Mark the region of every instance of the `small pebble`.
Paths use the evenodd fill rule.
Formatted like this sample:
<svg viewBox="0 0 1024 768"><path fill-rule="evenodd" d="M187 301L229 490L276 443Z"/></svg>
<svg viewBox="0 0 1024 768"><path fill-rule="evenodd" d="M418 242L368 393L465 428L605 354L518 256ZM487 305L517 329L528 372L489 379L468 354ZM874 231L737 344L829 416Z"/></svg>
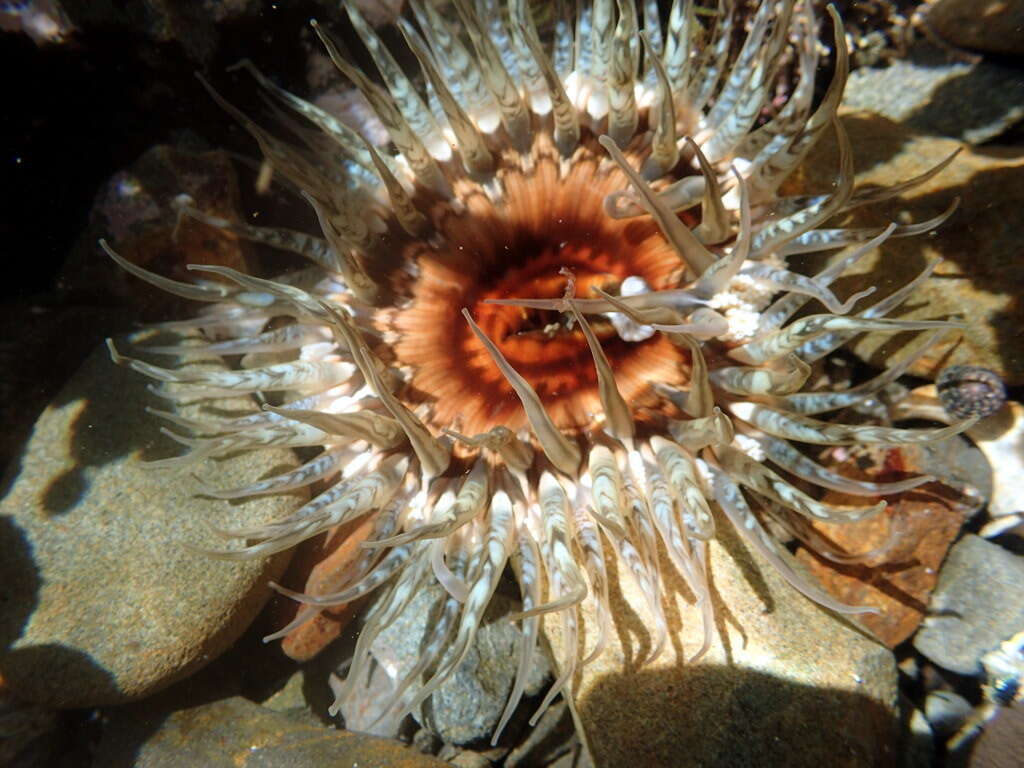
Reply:
<svg viewBox="0 0 1024 768"><path fill-rule="evenodd" d="M936 733L944 737L951 735L959 729L970 714L972 709L971 704L961 696L951 691L942 690L930 692L925 701L925 716Z"/></svg>

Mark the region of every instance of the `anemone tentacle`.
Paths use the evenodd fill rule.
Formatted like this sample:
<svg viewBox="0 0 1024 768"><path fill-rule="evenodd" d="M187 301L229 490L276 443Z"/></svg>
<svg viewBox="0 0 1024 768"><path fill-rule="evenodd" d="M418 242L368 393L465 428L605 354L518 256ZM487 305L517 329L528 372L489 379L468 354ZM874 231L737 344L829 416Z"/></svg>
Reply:
<svg viewBox="0 0 1024 768"><path fill-rule="evenodd" d="M811 1L766 0L753 8L722 0L710 12L690 0L674 0L663 25L655 2L593 0L539 21L525 0L454 0L452 7L414 0L397 26L408 50L392 52L353 4L345 8L377 71L361 71L320 24L313 26L340 72L365 98L390 138L384 147L245 65L271 99L273 131L209 91L252 134L277 177L298 189L315 211L322 231L315 235L215 218L184 204L180 212L225 231L307 257L312 268L274 281L198 266L222 280L179 284L132 265L103 245L115 262L139 278L209 306L185 327L205 329L212 342L189 356L245 355L238 370L182 374L113 352L114 361L199 398L230 391L284 391L284 403L232 422L167 419L198 434L178 437L192 452L170 464L273 446L320 445L324 452L294 471L215 494L226 499L314 486L319 493L290 517L252 530L222 532L247 544L216 556L261 557L353 520L373 515L375 527L347 581L326 595L278 589L303 604L297 619L272 638L302 626L322 609L375 593L346 679L334 681L335 711L353 711L373 667L375 639L420 590L435 590L435 614L416 665L393 681L391 698L374 704L379 727L396 722L444 683L468 651L505 568L521 586L523 634L516 679L497 731L506 725L538 652L539 616L554 613L571 641L591 648L584 658L568 655L540 710L570 686L574 670L603 653L612 624L605 557L617 552L655 616L653 657L667 639L661 569L676 567L691 590L704 625L703 656L715 637L705 548L719 525L732 524L800 593L832 610L855 614L870 609L838 603L794 570L766 525L780 510L842 525L883 510L869 498L905 491L932 478L875 484L843 477L806 456L794 443L833 445L934 441L962 432L973 420L934 430L826 422L813 416L843 409L885 388L957 321L887 319L929 273L867 309L858 307L870 290L841 299L829 286L869 250L942 221L856 230L828 224L845 210L900 194L948 165L886 190L855 190L850 142L836 115L848 69L842 21L828 8L836 71L822 100L812 103L820 43ZM808 387L814 362L864 331L919 333L918 340L885 372L855 388L836 391ZM840 147L836 186L827 194L778 199L776 191L822 135L834 129ZM828 506L807 492L809 485L869 497L863 506ZM842 249L816 276L803 275L787 258ZM583 600L597 601L599 627L581 628L576 611ZM789 88L786 103L772 104L781 85Z"/></svg>

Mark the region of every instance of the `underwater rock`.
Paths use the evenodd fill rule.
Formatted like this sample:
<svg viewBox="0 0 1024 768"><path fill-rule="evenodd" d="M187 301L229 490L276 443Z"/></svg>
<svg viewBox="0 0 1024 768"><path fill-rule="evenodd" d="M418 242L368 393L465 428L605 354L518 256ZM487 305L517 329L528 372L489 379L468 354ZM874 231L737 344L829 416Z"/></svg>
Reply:
<svg viewBox="0 0 1024 768"><path fill-rule="evenodd" d="M330 594L343 588L356 571L359 557L364 550L360 546L373 531L373 516L337 526L329 541L322 544L316 540L299 547L288 573L288 579L299 578L302 583L286 584L309 594ZM313 617L291 630L282 638L281 649L288 657L301 663L313 658L338 637L363 601L357 600L343 605L320 609L287 601L279 601L272 606L275 628L285 627L301 612L313 613Z"/></svg>
<svg viewBox="0 0 1024 768"><path fill-rule="evenodd" d="M995 139L1024 118L1024 82L1018 69L987 61L952 60L948 52L926 41L920 41L907 52L906 58L897 59L884 68L860 68L851 72L843 102L848 109L872 111L918 132L960 139L970 144L978 144Z"/></svg>
<svg viewBox="0 0 1024 768"><path fill-rule="evenodd" d="M16 700L4 687L0 679L0 764L9 768L27 768L34 765L47 764L52 756L48 749L54 742L54 732L61 726L59 713L37 705L27 704Z"/></svg>
<svg viewBox="0 0 1024 768"><path fill-rule="evenodd" d="M542 716L534 726L527 730L522 739L508 753L503 764L503 768L529 768L533 766L557 766L587 768L585 764L576 762L579 758L580 743L575 733L572 718L564 699L554 703Z"/></svg>
<svg viewBox="0 0 1024 768"><path fill-rule="evenodd" d="M57 0L24 0L18 3L4 3L0 8L0 30L7 32L22 32L38 45L57 44L65 42L74 31L70 21Z"/></svg>
<svg viewBox="0 0 1024 768"><path fill-rule="evenodd" d="M967 433L988 460L993 476L993 490L987 513L993 518L1004 517L1024 509L1024 502L1020 495L1020 490L1024 485L1024 404L1010 400L1001 410L976 425Z"/></svg>
<svg viewBox="0 0 1024 768"><path fill-rule="evenodd" d="M925 715L934 732L943 738L947 738L956 732L963 724L971 714L972 706L966 699L953 691L939 690L929 693L925 701Z"/></svg>
<svg viewBox="0 0 1024 768"><path fill-rule="evenodd" d="M927 467L922 470L938 477L952 487L961 489L979 505L987 501L986 511L990 520L979 532L982 537L991 538L1010 531L1022 524L1024 513L1018 489L1024 484L1024 405L1015 401L1006 401L1000 409L984 418L964 433L976 449L966 455L979 453L984 457L985 467L972 460L952 474L937 467ZM924 419L948 423L955 419L942 404L936 386L931 384L915 388L895 404L890 414L894 420L907 419ZM949 445L951 440L936 446Z"/></svg>
<svg viewBox="0 0 1024 768"><path fill-rule="evenodd" d="M988 471L983 455L957 436L931 445L867 446L854 451L844 448L828 449L827 455L845 457L845 461L825 460L826 466L844 475L881 483L919 474L930 474L941 480L886 499L890 503L886 513L845 525L811 524L839 551L850 554L877 552L862 561L836 563L801 546L796 554L828 592L846 604L877 606L881 613L858 615L855 620L871 630L887 647L894 648L912 635L925 617L928 601L938 579L938 570L965 521L977 510L968 502L981 503L981 499L965 499L950 488L983 482ZM832 504L862 504L866 499L830 491L823 499Z"/></svg>
<svg viewBox="0 0 1024 768"><path fill-rule="evenodd" d="M915 648L937 665L963 675L980 676L984 671L979 660L985 653L994 649L1024 626L1024 594L1019 586L1024 582L1024 558L972 534L968 534L953 547L940 573L938 586L933 594L927 617L913 640Z"/></svg>
<svg viewBox="0 0 1024 768"><path fill-rule="evenodd" d="M943 367L960 364L984 366L996 372L1009 385L1024 384L1024 355L1020 355L1020 330L1024 325L1024 303L1019 301L1017 286L1024 284L1024 263L1020 258L1020 233L1024 226L1024 149L990 146L983 151L964 148L940 174L871 213L861 208L852 213L851 226L880 226L889 220L925 220L945 211L953 194L961 195L960 208L930 237L890 238L884 245L885 259L876 252L867 255L835 283L841 296L872 286L878 286L877 299L918 274L926 263L940 257L944 259L917 292L899 319L963 317L969 326L962 333L950 334L910 368L910 374L933 379ZM888 185L922 174L962 145L954 140L922 136L883 117L866 112L846 113L841 118L857 150L857 184ZM803 189L828 189L836 158L835 142L827 135L811 152L803 167ZM879 369L910 337L867 333L845 348Z"/></svg>
<svg viewBox="0 0 1024 768"><path fill-rule="evenodd" d="M177 42L191 60L207 63L216 53L219 41L219 24L258 14L264 5L257 0L205 0L201 2L176 0L136 0L130 3L119 3L106 0L60 0L60 4L75 27L86 33L115 29L124 41L134 38L151 46Z"/></svg>
<svg viewBox="0 0 1024 768"><path fill-rule="evenodd" d="M968 768L1019 768L1021 747L1024 742L1024 705L1018 704L1000 709L991 721L987 723L973 747L967 760Z"/></svg>
<svg viewBox="0 0 1024 768"><path fill-rule="evenodd" d="M433 757L420 754L398 743L361 734L314 725L258 705L241 697L233 697L173 713L154 730L152 719L146 712L128 709L112 712L96 755L95 766L131 765L137 768L170 768L185 765L212 768L247 766L266 768L292 768L298 766L372 766L376 768L442 768L447 764Z"/></svg>
<svg viewBox="0 0 1024 768"><path fill-rule="evenodd" d="M899 750L900 757L896 764L901 768L932 768L935 764L935 740L933 731L925 715L906 694L901 692L900 710L903 716L902 731L902 738Z"/></svg>
<svg viewBox="0 0 1024 768"><path fill-rule="evenodd" d="M31 439L9 469L0 510L0 602L0 674L20 698L59 707L81 707L118 703L146 696L197 670L226 649L252 621L270 593L265 582L280 575L291 553L283 553L270 559L221 562L191 548L212 548L219 544L211 529L251 526L288 514L299 500L296 496L272 496L231 504L198 495L203 490L187 470L148 468L144 460L180 453L161 439L150 421L139 416L146 404L169 408L148 394L138 376L113 364L104 348L94 353L38 420ZM296 464L289 451L270 450L198 466L198 475L215 478L216 487L239 486L273 469ZM247 404L239 398L211 401L223 416L243 409ZM203 411L197 406L184 406L176 413L193 418Z"/></svg>
<svg viewBox="0 0 1024 768"><path fill-rule="evenodd" d="M990 53L1024 56L1024 2L1020 0L939 0L928 7L927 24L942 39L953 46Z"/></svg>
<svg viewBox="0 0 1024 768"><path fill-rule="evenodd" d="M699 662L690 661L703 641L699 614L680 595L689 592L672 566L663 565L663 594L671 595L669 637L661 656L644 664L652 649L654 623L644 599L621 558L609 559L610 600L613 618L605 653L578 671L577 708L595 766L679 765L683 755L688 765L862 766L883 764L894 756L896 727L896 669L892 653L792 589L765 561L722 526L710 544L709 569L717 620L711 649ZM575 648L566 649L558 616L548 616L543 626L556 660L577 654ZM595 642L597 622L592 601L583 601L580 628L587 654Z"/></svg>
<svg viewBox="0 0 1024 768"><path fill-rule="evenodd" d="M133 311L121 308L86 306L64 302L60 296L45 295L5 302L0 308L0 373L0 425L0 467L6 467L28 438L35 421L74 372L81 366L92 350L108 336L130 327L135 318Z"/></svg>
<svg viewBox="0 0 1024 768"><path fill-rule="evenodd" d="M423 726L447 743L461 745L482 741L490 738L503 712L516 675L518 656L517 652L522 632L519 625L508 620L507 615L520 607L516 602L497 594L492 600L480 628L466 657L456 671L414 715ZM438 586L424 587L395 620L382 631L373 645L373 654L384 669L392 670L399 679L408 673L420 658L425 635L436 619L433 611L443 590ZM527 695L536 694L548 678L548 665L542 657L532 670L526 689Z"/></svg>
<svg viewBox="0 0 1024 768"><path fill-rule="evenodd" d="M103 257L95 242L101 237L108 239L121 255L137 265L183 282L192 282L196 276L187 270L188 263L212 264L242 270L253 269L250 245L178 213L185 202L207 215L235 221L241 206L237 176L232 160L225 151L195 152L167 145L155 145L127 167L114 173L97 192L87 229L65 263L57 282L61 288L72 293L79 302L109 303L116 300L131 305L138 319L156 321L195 312L195 304L140 282Z"/></svg>

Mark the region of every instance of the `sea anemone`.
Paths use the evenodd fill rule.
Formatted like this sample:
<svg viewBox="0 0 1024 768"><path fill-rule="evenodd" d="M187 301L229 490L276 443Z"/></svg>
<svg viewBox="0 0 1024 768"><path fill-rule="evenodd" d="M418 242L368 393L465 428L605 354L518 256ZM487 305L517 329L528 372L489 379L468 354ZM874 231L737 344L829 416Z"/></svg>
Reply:
<svg viewBox="0 0 1024 768"><path fill-rule="evenodd" d="M608 1L550 6L535 20L527 0L454 0L450 7L412 0L410 16L396 22L408 50L394 54L351 4L346 11L378 71L362 72L322 26L312 23L335 65L371 107L390 141L375 142L246 65L271 100L275 133L209 91L256 139L270 168L314 208L320 235L211 218L184 202L181 211L224 230L307 257L313 267L269 281L222 267L189 267L223 279L181 283L150 273L107 251L124 269L172 293L210 304L190 325L206 333L206 356L244 356L234 370L169 370L111 351L114 359L195 399L242 392L258 395L263 408L241 419L197 422L163 414L196 435L175 435L191 452L159 463L174 466L272 446L323 448L298 469L214 494L229 499L315 486L323 491L285 520L229 533L245 546L216 553L225 558L265 557L361 517L373 520L348 584L336 594L305 595L278 588L306 605L282 635L318 612L374 593L346 679L335 684L338 709L369 680L374 640L418 593L433 587L440 596L419 659L378 706L379 717L396 718L417 708L463 661L504 572L514 573L522 599L519 674L498 731L519 701L537 654L541 615L557 614L565 637L580 638L577 611L582 600L597 601L598 627L588 628L583 654L572 639L541 709L568 684L576 668L601 654L611 629L605 557L617 552L650 606L654 656L669 633L661 596L662 568L677 568L691 592L705 632L694 659L709 649L714 625L707 569L707 544L725 519L805 596L844 615L872 609L840 604L794 569L773 531L809 532L800 520L849 523L879 512L886 502L840 507L816 499L814 486L873 498L914 488L931 477L876 484L840 476L794 445L896 444L939 440L968 428L977 418L934 430L837 423L820 417L870 398L907 370L955 322L887 319L936 265L884 299L865 306L868 289L841 301L828 286L888 237L927 232L944 219L870 229L827 226L849 209L894 197L945 167L887 189L854 189L851 145L836 114L849 69L842 24L830 7L835 73L817 100L818 26L810 2L771 0L751 7L721 0L711 9L676 0L663 23L658 2ZM862 332L920 332L876 378L836 392L811 376L813 364ZM781 197L778 191L818 139L831 130L837 136L840 160L834 188L825 194ZM794 256L842 250L811 277L789 269ZM148 352L196 355L195 348L162 347Z"/></svg>

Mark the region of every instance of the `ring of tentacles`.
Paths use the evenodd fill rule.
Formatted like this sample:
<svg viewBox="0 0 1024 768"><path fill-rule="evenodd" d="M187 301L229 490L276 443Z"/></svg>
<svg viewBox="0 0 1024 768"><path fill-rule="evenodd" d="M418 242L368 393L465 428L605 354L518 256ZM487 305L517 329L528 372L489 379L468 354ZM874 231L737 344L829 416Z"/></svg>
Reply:
<svg viewBox="0 0 1024 768"><path fill-rule="evenodd" d="M536 20L525 0L455 0L450 7L411 0L409 17L396 22L406 48L392 52L353 6L346 10L377 71L358 69L326 30L313 23L334 64L368 104L388 140L379 144L246 65L272 103L271 130L210 92L256 139L269 169L313 207L322 229L317 235L214 218L184 202L182 212L220 229L308 257L312 267L268 281L225 268L194 266L202 279L189 285L152 274L107 251L124 269L173 293L208 304L192 323L210 342L202 348L148 348L148 353L241 357L235 368L216 371L159 367L111 350L115 360L161 382L180 383L189 398L258 392L265 405L242 419L190 421L168 413L189 453L161 464L175 466L271 446L323 448L298 469L215 494L231 499L313 486L318 492L287 519L231 534L240 546L215 554L227 558L264 557L361 517L374 521L346 586L335 594L288 594L305 605L284 634L324 609L373 594L346 679L334 681L338 709L370 680L375 638L422 589L440 595L419 658L378 705L378 721L415 710L459 666L506 568L520 584L522 630L519 671L499 732L517 703L536 654L541 615L555 613L570 641L542 711L577 669L602 652L611 626L605 558L616 552L649 604L656 656L668 632L661 601L661 568L676 568L692 593L704 632L699 658L714 638L706 544L726 520L798 590L838 613L870 610L840 604L792 569L768 522L799 533L803 520L844 523L880 512L883 496L919 486L929 476L879 484L846 478L817 463L802 446L935 441L966 429L973 419L937 430L831 422L826 415L873 397L958 323L888 319L935 267L878 302L866 290L841 301L828 286L885 239L929 231L953 212L918 224L854 229L830 224L852 208L897 196L947 165L887 189L854 189L850 140L836 114L849 68L841 21L830 8L835 72L822 98L814 98L820 41L811 3L780 0L750 6L722 0L709 10L676 0L662 20L657 2L562 3ZM839 391L808 386L814 363L865 331L918 333L876 378ZM840 147L835 186L824 194L782 197L777 190L822 136L832 131ZM584 658L577 658L578 604L596 600L598 626L586 628ZM868 497L863 506L835 506L814 498L812 486ZM794 256L836 252L813 276L789 269Z"/></svg>

